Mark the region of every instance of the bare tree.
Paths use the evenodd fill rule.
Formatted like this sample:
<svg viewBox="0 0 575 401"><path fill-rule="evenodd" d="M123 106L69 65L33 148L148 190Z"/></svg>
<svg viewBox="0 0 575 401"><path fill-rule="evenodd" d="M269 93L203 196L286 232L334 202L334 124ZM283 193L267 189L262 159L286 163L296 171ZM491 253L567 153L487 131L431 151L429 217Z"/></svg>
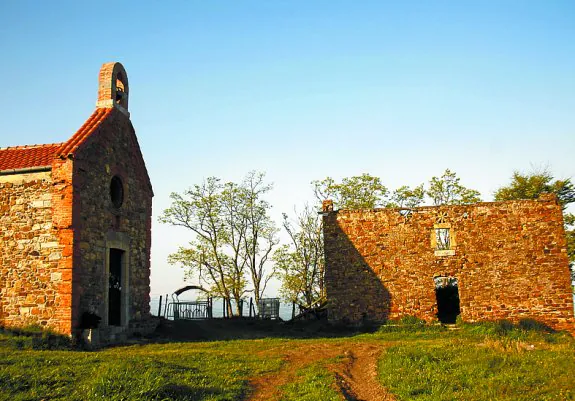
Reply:
<svg viewBox="0 0 575 401"><path fill-rule="evenodd" d="M261 299L269 281L274 276L275 270L274 264L269 272L268 261L274 247L278 244L277 233L277 228L266 212L270 209L269 203L263 199L263 196L272 189L272 185L264 183L264 174L251 171L246 177L243 183L242 188L243 197L240 203L243 209L242 214L244 218L244 226L246 229L246 233L244 237L243 252L250 275L256 304L259 308L259 300Z"/></svg>
<svg viewBox="0 0 575 401"><path fill-rule="evenodd" d="M303 308L311 308L319 305L325 301L323 237L321 220L316 211L306 204L302 212L296 214L295 222L290 221L287 215L283 214L283 226L290 238L290 245L284 245L275 251L274 257L282 283L281 292L284 298L290 301L295 302Z"/></svg>
<svg viewBox="0 0 575 401"><path fill-rule="evenodd" d="M173 264L179 263L187 269L186 274L187 279L196 279L207 287L212 294L226 299L228 314L233 314L231 299L235 301L235 313L240 314L241 299L250 291L247 272L252 282L254 294L258 300L273 272L268 274L266 267L266 262L272 249L277 243L275 236L277 231L267 212L270 205L261 198L272 188L263 182L264 173L250 172L241 184L230 182L223 184L217 177L211 177L181 194L171 193L172 205L159 217L161 222L184 227L192 231L194 238L186 247L180 247L177 252L169 256L169 262Z"/></svg>

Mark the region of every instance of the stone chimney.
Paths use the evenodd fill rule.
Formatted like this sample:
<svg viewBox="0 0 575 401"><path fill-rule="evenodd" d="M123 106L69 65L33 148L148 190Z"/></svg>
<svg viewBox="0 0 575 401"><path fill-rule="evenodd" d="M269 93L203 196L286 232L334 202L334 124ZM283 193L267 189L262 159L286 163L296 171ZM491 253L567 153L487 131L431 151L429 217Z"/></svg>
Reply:
<svg viewBox="0 0 575 401"><path fill-rule="evenodd" d="M331 200L324 200L322 203L322 212L324 213L333 212L333 201Z"/></svg>
<svg viewBox="0 0 575 401"><path fill-rule="evenodd" d="M129 87L127 75L125 70L121 63L117 62L104 63L100 70L99 76L98 99L96 105L97 108L116 108L129 117L128 105L129 97Z"/></svg>

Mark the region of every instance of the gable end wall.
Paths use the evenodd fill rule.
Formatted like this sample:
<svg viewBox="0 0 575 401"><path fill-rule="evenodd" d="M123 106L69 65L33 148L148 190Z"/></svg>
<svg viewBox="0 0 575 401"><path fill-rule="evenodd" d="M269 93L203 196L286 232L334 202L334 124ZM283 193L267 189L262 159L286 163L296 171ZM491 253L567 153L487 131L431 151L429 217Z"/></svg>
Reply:
<svg viewBox="0 0 575 401"><path fill-rule="evenodd" d="M74 293L78 298L78 317L85 312L95 313L102 318L102 326L107 322L108 275L105 261L109 258L108 248L116 248L119 240L126 252L129 282L126 308L128 319L133 321L145 318L149 315L151 226L152 194L148 177L132 124L126 116L114 109L109 116L81 147L74 156L74 215L78 216L74 224L77 236L74 260L75 272ZM124 190L124 203L118 210L113 207L110 196L110 183L114 175L119 176L123 182Z"/></svg>

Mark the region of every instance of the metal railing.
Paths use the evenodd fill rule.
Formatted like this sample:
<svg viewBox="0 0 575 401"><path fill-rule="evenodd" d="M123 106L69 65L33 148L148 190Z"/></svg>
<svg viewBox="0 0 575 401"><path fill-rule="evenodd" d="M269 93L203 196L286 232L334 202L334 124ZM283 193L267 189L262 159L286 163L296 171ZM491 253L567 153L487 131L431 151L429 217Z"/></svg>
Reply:
<svg viewBox="0 0 575 401"><path fill-rule="evenodd" d="M208 319L213 317L211 299L204 301L190 301L170 302L167 306L166 317L176 320L182 319L186 320L201 319Z"/></svg>
<svg viewBox="0 0 575 401"><path fill-rule="evenodd" d="M296 304L282 304L279 298L261 298L257 304L251 299L241 299L238 306L233 300L229 301L222 298L215 298L210 297L198 300L181 300L173 296L169 300L170 296L167 294L151 300L151 312L157 316L163 317L173 320L179 320L183 319L188 320L220 318L240 317L264 319L280 319L288 320L296 315ZM230 316L230 309L228 309L228 301L233 313Z"/></svg>

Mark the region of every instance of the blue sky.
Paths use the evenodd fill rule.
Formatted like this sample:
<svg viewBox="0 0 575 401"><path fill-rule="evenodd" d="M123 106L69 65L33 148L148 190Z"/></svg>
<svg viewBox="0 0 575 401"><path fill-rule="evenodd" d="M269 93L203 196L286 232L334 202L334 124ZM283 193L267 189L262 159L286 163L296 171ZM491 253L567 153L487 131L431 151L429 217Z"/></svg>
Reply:
<svg viewBox="0 0 575 401"><path fill-rule="evenodd" d="M82 124L95 107L98 69L106 61L122 61L130 80L130 110L155 191L154 216L169 206L168 195L214 175L226 180L239 180L249 170L265 171L275 187L269 198L274 219L313 198L309 181L330 175L337 179L366 172L380 177L390 189L428 181L448 168L456 171L465 185L479 190L487 201L495 189L508 182L513 171L547 166L559 177L575 177L575 1L244 1L126 2L50 2L5 0L0 3L0 74L2 78L0 146L66 141ZM165 258L187 239L185 232L153 222L152 294L171 292L181 285L181 270L168 265Z"/></svg>

